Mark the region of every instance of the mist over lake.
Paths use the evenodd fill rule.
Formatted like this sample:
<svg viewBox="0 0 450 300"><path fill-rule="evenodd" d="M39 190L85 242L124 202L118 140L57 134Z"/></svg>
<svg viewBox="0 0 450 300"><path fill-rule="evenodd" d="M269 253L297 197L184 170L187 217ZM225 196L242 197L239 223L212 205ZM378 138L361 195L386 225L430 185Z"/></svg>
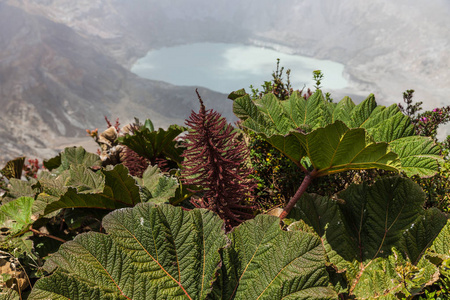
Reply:
<svg viewBox="0 0 450 300"><path fill-rule="evenodd" d="M347 80L343 77L344 65L336 62L283 53L271 49L245 45L220 43L196 43L171 47L167 47L148 52L146 56L138 60L131 69L133 73L148 79L164 81L175 85L188 86L202 86L226 94L242 88L247 88L251 85L259 88L266 81L270 81L272 72L276 69L277 58L280 58L280 67L284 66L286 70L291 69L290 81L293 89L300 89L305 86L313 88L312 71L319 69L326 75L321 85L329 89L344 89L348 84ZM285 71L283 78L286 79Z"/></svg>

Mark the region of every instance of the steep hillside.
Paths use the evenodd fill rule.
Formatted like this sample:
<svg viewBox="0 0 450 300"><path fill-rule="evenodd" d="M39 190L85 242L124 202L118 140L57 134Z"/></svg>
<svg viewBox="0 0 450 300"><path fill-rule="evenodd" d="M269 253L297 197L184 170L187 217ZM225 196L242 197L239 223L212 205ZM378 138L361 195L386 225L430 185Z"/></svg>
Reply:
<svg viewBox="0 0 450 300"><path fill-rule="evenodd" d="M192 109L197 109L194 87L177 87L161 82L154 82L139 78L114 61L113 57L97 52L103 45L81 35L66 25L56 23L40 16L30 15L23 10L0 3L0 67L0 135L2 142L2 160L25 154L29 156L48 157L56 153L62 137L85 137L85 130L105 126L103 115L111 118L120 117L122 122L131 121L134 116L144 119L151 117L159 126L166 126L172 123L182 123ZM226 99L224 95L202 89L202 93L209 104ZM231 117L231 106L222 111Z"/></svg>
<svg viewBox="0 0 450 300"><path fill-rule="evenodd" d="M0 4L0 73L0 136L8 157L20 154L47 156L59 145L62 137L83 137L85 128L103 127L103 115L128 121L134 116L141 118L150 117L163 126L172 123L180 123L197 106L193 87L180 87L142 79L129 72L131 65L149 50L173 45L207 41L259 45L291 53L333 60L345 64L345 75L352 83L343 93L366 95L373 91L381 103L400 102L403 90L416 89L416 99L424 101L426 108L450 104L447 99L450 92L450 39L450 4L445 0L379 0L369 1L347 0L290 1L248 0L185 1L127 0L70 1L62 0L2 0ZM223 95L204 90L204 98L228 117L232 117L230 104Z"/></svg>
<svg viewBox="0 0 450 300"><path fill-rule="evenodd" d="M288 52L333 60L346 65L346 74L352 81L351 90L358 91L375 92L380 99L387 102L398 101L405 89L415 88L417 95L431 105L445 104L442 99L450 90L450 55L448 51L450 31L450 4L445 0L401 0L397 1L379 0L369 1L347 0L289 1L275 2L267 0L219 0L215 1L195 0L189 2L180 0L167 1L145 0L122 1L118 0L84 1L66 1L62 0L30 1L8 0L28 11L67 25L75 30L91 37L102 37L105 51L127 66L149 49L178 44L206 41L237 42L271 47Z"/></svg>

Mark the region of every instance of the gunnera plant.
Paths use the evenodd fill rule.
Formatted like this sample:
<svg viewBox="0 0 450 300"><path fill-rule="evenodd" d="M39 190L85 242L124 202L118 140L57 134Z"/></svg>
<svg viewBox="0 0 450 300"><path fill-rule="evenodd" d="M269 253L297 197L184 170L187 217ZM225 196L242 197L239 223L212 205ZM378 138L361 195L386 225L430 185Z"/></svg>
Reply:
<svg viewBox="0 0 450 300"><path fill-rule="evenodd" d="M253 171L244 164L249 152L244 142L237 140L237 133L234 129L221 114L213 110L206 110L198 91L196 91L200 104L200 109L199 113L192 111L190 117L184 123L191 128L185 138L185 145L186 149L183 154L184 159L181 172L183 183L187 185L197 185L203 188L201 197L190 201L196 207L208 209L218 214L225 222L227 230L253 217L252 211L254 207L250 204L251 194L256 185L248 177Z"/></svg>

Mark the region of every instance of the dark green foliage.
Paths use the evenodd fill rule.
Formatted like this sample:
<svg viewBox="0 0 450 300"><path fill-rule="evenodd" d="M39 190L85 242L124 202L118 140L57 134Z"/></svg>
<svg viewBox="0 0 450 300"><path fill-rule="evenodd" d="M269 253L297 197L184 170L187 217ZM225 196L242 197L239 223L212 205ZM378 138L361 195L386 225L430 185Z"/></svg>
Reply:
<svg viewBox="0 0 450 300"><path fill-rule="evenodd" d="M449 258L448 247L448 237L442 239L446 234L449 225L447 217L436 209L423 210L424 195L419 186L407 178L397 177L380 179L372 185L353 185L339 194L337 200L306 193L285 221L290 224L293 220L302 220L301 224L294 223L288 227L292 230L309 231L311 227L321 238L329 262L334 265L334 269L346 277L348 293L355 295L359 299L370 299L381 292L392 295L408 294L413 295L422 290L425 284L431 284L437 280L436 274L442 266L442 261L435 260L431 262L426 254L430 246L445 259Z"/></svg>
<svg viewBox="0 0 450 300"><path fill-rule="evenodd" d="M450 163L447 159L445 162L441 164L439 169L439 173L432 177L428 178L421 178L415 177L413 178L424 190L427 196L426 207L437 207L442 210L449 213L450 211ZM449 149L444 149L444 153L448 153Z"/></svg>
<svg viewBox="0 0 450 300"><path fill-rule="evenodd" d="M82 148L66 148L62 153L46 162L50 170L40 170L36 178L28 178L21 180L14 178L9 179L6 193L2 195L0 209L0 250L16 260L23 265L27 275L33 281L46 273L42 271L43 262L48 255L57 251L60 245L82 232L91 231L104 231L100 221L110 211L118 208L129 207L141 202L170 203L177 202L182 195L176 195L178 180L171 176L164 175L156 167L145 174L144 178L139 183L129 173L127 168L121 164L105 168L101 167L101 161L98 155L88 153Z"/></svg>
<svg viewBox="0 0 450 300"><path fill-rule="evenodd" d="M324 77L324 74L320 71L322 70L316 70L314 71L313 72L313 79L315 82L315 86L313 87L317 90L322 88L321 83ZM325 92L325 96L328 102L333 102L333 99L331 98L331 94L327 92L326 94Z"/></svg>
<svg viewBox="0 0 450 300"><path fill-rule="evenodd" d="M439 126L447 124L450 120L450 106L438 108L435 108L431 111L422 112L422 102L418 102L414 103L413 98L414 90L409 90L404 93L403 99L406 104L406 108L398 104L403 113L410 116L415 127L415 131L417 135L432 137L440 147L441 153L446 160L440 164L439 173L434 176L427 178L414 177L413 179L423 188L427 196L426 207L437 207L445 211L450 212L450 164L449 159L450 147L450 135L442 142L438 142L436 139L437 130Z"/></svg>
<svg viewBox="0 0 450 300"><path fill-rule="evenodd" d="M150 162L150 165L155 165L161 160L168 160L171 167L181 166L182 157L180 156L184 149L175 139L178 136L185 130L185 128L177 125L172 125L166 130L159 128L156 132L150 120L147 120L143 125L138 122L130 127L130 131L125 135L118 138L119 143L126 146L136 153Z"/></svg>
<svg viewBox="0 0 450 300"><path fill-rule="evenodd" d="M273 93L278 99L283 100L289 98L293 91L290 82L290 69L287 70L286 73L287 78L285 83L282 76L283 76L284 67L280 67L280 59L277 59L277 66L276 71L273 72L271 81L266 81L261 86L264 90L260 92L258 88L253 88L253 86L249 86L252 91L252 97L256 99L256 98L260 98L264 95L268 93ZM308 88L308 92L310 95L310 91Z"/></svg>
<svg viewBox="0 0 450 300"><path fill-rule="evenodd" d="M412 119L416 119L416 114L422 109L421 104L422 106L423 102L418 102L413 104L413 99L414 90L408 90L403 93L403 101L405 102L406 106L405 108L402 103L399 103L398 106L403 113L408 116Z"/></svg>
<svg viewBox="0 0 450 300"><path fill-rule="evenodd" d="M98 155L91 153L87 152L84 148L80 147L68 147L62 152L57 156L48 160L44 161L44 165L49 171L53 171L54 173L59 174L73 167L81 165L91 168L97 169L101 167L101 161Z"/></svg>
<svg viewBox="0 0 450 300"><path fill-rule="evenodd" d="M269 144L266 140L253 133L249 130L243 129L250 152L250 161L255 172L252 176L257 181L258 185L255 191L256 196L255 201L262 209L269 209L275 207L282 206L294 195L299 183L304 179L305 175L303 172L298 172L298 166L294 164L291 160ZM309 187L307 191L330 196L344 189L353 182L372 182L377 178L385 174L391 174L390 172L379 170L363 170L361 171L349 171L316 179L313 186ZM289 74L287 71L287 83L285 83L282 77L284 68L280 68L278 59L276 71L272 75L274 80L265 83L263 93L253 89L252 100L260 99L267 94L274 94L279 100L287 100L294 91L290 86L289 79ZM323 74L320 70L315 70L313 74L316 84L316 88L320 87ZM234 100L245 95L245 90L240 90L229 95L230 100ZM307 100L313 94L309 88L305 94L297 89L296 93ZM310 132L312 128L307 124L303 124L298 130L305 133ZM326 95L327 102L332 102L330 96Z"/></svg>
<svg viewBox="0 0 450 300"><path fill-rule="evenodd" d="M13 160L7 162L7 164L0 171L1 175L2 175L8 179L14 178L19 179L21 178L23 167L24 167L25 157L20 157Z"/></svg>
<svg viewBox="0 0 450 300"><path fill-rule="evenodd" d="M251 176L257 182L257 186L255 190L255 202L261 209L265 210L284 205L294 194L297 188L298 182L303 181L304 174L297 172L297 167L291 160L274 148L267 142L250 131L243 131L246 135L247 146L250 150L250 162L254 171ZM274 94L278 99L283 100L287 99L294 91L290 83L290 68L286 72L286 82L283 78L284 67L280 67L280 59L277 59L276 71L273 72L271 81L265 81L262 86L263 90L261 91L250 86L253 99L258 99L269 93ZM245 91L241 89L241 93L234 92L227 97L232 100L245 95ZM296 92L306 99L312 95L312 91L309 89L303 95L303 90L297 90Z"/></svg>
<svg viewBox="0 0 450 300"><path fill-rule="evenodd" d="M175 296L201 299L336 299L337 293L343 299L450 299L450 220L440 209L449 212L450 165L448 160L450 138L436 146L431 138L435 139L437 127L450 121L450 106L422 113L420 103L413 104L413 90L404 92L405 106L378 107L372 95L357 106L347 97L337 103L318 89L313 96L291 89L288 70L286 84L278 61L272 80L264 83L262 93L253 88L253 99L242 90L231 93L229 97L237 103L236 114L244 120L239 132L217 113L205 108L200 98L200 113L193 113L187 123L191 128L183 143L176 139L185 128L176 125L156 131L150 120L128 126L127 135L117 139L122 129L107 120L110 129L99 135L97 130L88 132L99 141L103 138L102 158L81 148L68 148L56 157L44 162L44 171L34 159L25 166L23 157L11 162L2 170L0 204L0 266L6 258L15 264L28 283L35 286L30 299L49 299L59 292L75 299L97 299L110 297L136 299L170 299ZM223 232L255 215L255 205L265 210L282 205L297 194L303 195L280 229L279 217L259 216L240 225L227 234ZM433 175L439 163L439 174L429 178L412 177L420 186L403 177L385 177L393 170L403 170L409 174ZM29 289L19 292L5 290L0 299L27 299ZM253 202L249 194L254 186L248 178L249 173L258 183ZM316 89L320 88L323 75L318 69L314 74ZM19 275L1 274L0 279L19 281ZM205 207L217 213L225 222L212 213L194 207L186 199L200 207ZM103 159L113 149L117 150L115 159ZM447 159L441 161L439 152Z"/></svg>
<svg viewBox="0 0 450 300"><path fill-rule="evenodd" d="M446 217L436 209L424 211L422 207L424 198L418 186L388 179L375 182L371 188L365 185L348 189L340 194L334 204L319 197L304 198L298 205L307 206L301 218L320 235L331 263L335 265L339 273L346 272L347 284L338 278L334 281L340 284L335 288L341 292L346 291L360 299L372 299L380 295L403 298L417 295L425 286L436 282L436 268L441 264L425 260L423 255L446 223ZM404 116L395 105L387 108L377 105L372 95L357 106L348 97L336 104L324 100L319 90L309 100L304 100L294 94L287 100L276 99L270 94L253 100L247 95L234 97L234 111L243 122L243 127L255 131L299 166L305 174L304 180L292 199L299 199L313 178L340 172L350 169L382 168L388 171L400 170L409 175L431 176L435 174L442 160L439 156L439 150L430 138L414 137L414 128L409 118ZM290 211L291 200L279 218ZM385 155L381 148L388 143L390 147ZM362 160L358 156L364 151L368 152ZM368 139L359 139L365 131ZM365 176L373 176L372 172L365 171ZM342 212L337 207L337 203L342 203ZM312 127L301 126L302 122ZM449 256L445 249L442 254Z"/></svg>
<svg viewBox="0 0 450 300"><path fill-rule="evenodd" d="M329 300L336 299L337 295L329 285L324 253L319 238L313 234L297 231L288 232L281 229L278 218L262 214L244 223L228 234L223 231L223 222L212 212L202 209L186 210L168 205L155 206L149 203L143 203L135 207L114 211L102 219L107 234L90 233L82 234L62 246L59 251L50 257L45 266L46 271L55 271L52 275L38 280L29 299L47 299L51 297L69 299L130 299L139 300L194 299L198 300L213 299L242 300L267 299L273 300L290 299L316 299Z"/></svg>
<svg viewBox="0 0 450 300"><path fill-rule="evenodd" d="M252 132L248 132L248 146L250 149L250 162L254 170L251 176L257 183L257 187L255 190L255 202L261 209L265 210L284 205L294 194L298 183L303 180L304 174L298 172L298 167L289 159L261 138Z"/></svg>

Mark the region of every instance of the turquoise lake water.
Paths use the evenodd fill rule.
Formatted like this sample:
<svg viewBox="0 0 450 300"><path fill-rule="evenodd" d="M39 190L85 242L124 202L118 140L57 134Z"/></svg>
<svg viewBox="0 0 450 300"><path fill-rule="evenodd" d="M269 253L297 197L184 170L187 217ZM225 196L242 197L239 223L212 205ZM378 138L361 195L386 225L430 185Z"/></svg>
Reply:
<svg viewBox="0 0 450 300"><path fill-rule="evenodd" d="M344 65L335 62L282 53L271 49L237 44L213 43L197 43L164 48L148 52L146 56L138 60L133 66L131 71L139 76L150 79L164 81L175 85L188 86L202 86L219 92L226 93L243 88L248 89L250 85L260 88L261 83L272 79L271 75L276 69L276 60L280 58L280 65L291 70L290 80L293 89L300 89L305 85L312 88L314 84L311 73L315 70L321 70L325 76L321 85L329 89L339 89L344 88L348 85L347 81L343 76Z"/></svg>

